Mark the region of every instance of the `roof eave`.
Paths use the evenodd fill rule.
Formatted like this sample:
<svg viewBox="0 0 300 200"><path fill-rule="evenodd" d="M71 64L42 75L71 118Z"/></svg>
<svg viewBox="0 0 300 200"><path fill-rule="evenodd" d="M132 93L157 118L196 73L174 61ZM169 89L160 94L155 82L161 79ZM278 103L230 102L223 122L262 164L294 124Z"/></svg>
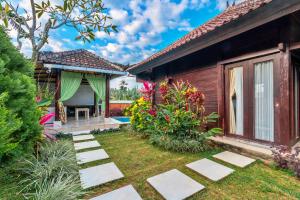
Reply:
<svg viewBox="0 0 300 200"><path fill-rule="evenodd" d="M49 64L44 64L45 67L50 68L69 70L84 71L90 72L94 72L106 74L123 75L127 75L128 73L129 72L121 71L116 71L112 70L100 69L86 67L70 66L65 65Z"/></svg>
<svg viewBox="0 0 300 200"><path fill-rule="evenodd" d="M273 0L272 2L253 11L243 16L236 20L226 24L208 33L165 54L157 58L145 63L138 66L134 66L126 70L130 73L136 75L150 69L157 67L185 56L213 45L255 28L272 21L292 13L296 11L300 10L300 0L291 0L287 1L277 0Z"/></svg>

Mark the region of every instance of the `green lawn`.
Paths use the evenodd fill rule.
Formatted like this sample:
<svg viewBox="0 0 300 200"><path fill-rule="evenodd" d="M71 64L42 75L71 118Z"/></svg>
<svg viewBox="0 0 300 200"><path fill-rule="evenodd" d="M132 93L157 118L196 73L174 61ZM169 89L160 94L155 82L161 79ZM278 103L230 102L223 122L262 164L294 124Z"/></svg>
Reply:
<svg viewBox="0 0 300 200"><path fill-rule="evenodd" d="M222 151L221 149L197 154L168 152L152 146L147 140L138 137L124 131L109 133L97 136L97 139L110 156L110 159L103 161L90 163L81 167L83 168L113 161L120 169L124 173L125 178L88 190L88 194L83 198L87 199L113 190L129 184L132 184L144 200L155 200L163 198L146 182L147 178L175 168L186 174L205 186L207 188L189 199L215 199L219 200L224 199L286 199L300 199L300 181L287 172L275 169L258 161L254 164L244 169L240 169L231 165L222 163L236 170L233 174L223 180L215 183L197 174L185 167L186 164L204 157L212 159L212 155ZM15 171L18 164L13 161L10 165L0 168L0 200L23 199L19 192L21 188L18 187L18 183L21 179L20 175Z"/></svg>
<svg viewBox="0 0 300 200"><path fill-rule="evenodd" d="M163 198L146 182L147 178L175 168L188 175L206 187L206 189L190 198L191 199L283 199L300 199L300 181L287 172L277 170L272 167L266 165L259 161L244 169L240 169L231 165L222 163L236 170L233 174L223 180L215 183L197 174L185 167L186 164L204 157L212 159L212 155L221 151L221 149L197 154L168 152L152 146L147 140L139 138L126 132L121 132L117 133L107 134L97 136L97 139L110 156L110 159L100 162L91 163L82 167L93 166L101 163L105 163L113 161L120 169L124 173L125 178L95 188L90 190L86 198L92 197L119 188L128 184L132 184L144 200L154 200Z"/></svg>

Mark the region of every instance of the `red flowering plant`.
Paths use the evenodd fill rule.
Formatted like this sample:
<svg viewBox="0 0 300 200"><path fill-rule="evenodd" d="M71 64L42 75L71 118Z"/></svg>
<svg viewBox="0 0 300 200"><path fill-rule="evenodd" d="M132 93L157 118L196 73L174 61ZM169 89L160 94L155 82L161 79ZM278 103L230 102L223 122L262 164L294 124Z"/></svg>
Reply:
<svg viewBox="0 0 300 200"><path fill-rule="evenodd" d="M154 93L155 93L155 88L156 84L155 83L151 83L151 82L146 81L144 82L143 83L143 87L140 91L145 100L152 102Z"/></svg>
<svg viewBox="0 0 300 200"><path fill-rule="evenodd" d="M156 114L151 124L150 123L146 132L150 133L152 143L157 144L168 149L172 149L178 151L198 151L206 149L204 143L207 137L220 133L222 129L216 128L208 129L206 125L210 122L216 122L218 116L215 112L205 116L205 106L204 108L205 97L204 93L199 90L186 81L178 81L172 84L168 84L167 81L162 81L159 86L159 92L163 103L156 106ZM170 145L166 145L166 140ZM187 144L193 144L192 147ZM178 145L171 145L175 143Z"/></svg>

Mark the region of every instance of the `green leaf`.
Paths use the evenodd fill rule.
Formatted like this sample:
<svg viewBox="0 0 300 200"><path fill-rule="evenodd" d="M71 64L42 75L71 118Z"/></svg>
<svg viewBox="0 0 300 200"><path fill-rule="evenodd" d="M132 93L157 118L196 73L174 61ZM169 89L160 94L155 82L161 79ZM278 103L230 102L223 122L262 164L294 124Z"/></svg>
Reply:
<svg viewBox="0 0 300 200"><path fill-rule="evenodd" d="M38 107L40 107L49 106L52 102L52 100L50 99L43 99L43 100L38 103L37 102Z"/></svg>
<svg viewBox="0 0 300 200"><path fill-rule="evenodd" d="M63 10L66 11L67 11L68 5L68 4L67 0L64 0L64 5Z"/></svg>
<svg viewBox="0 0 300 200"><path fill-rule="evenodd" d="M8 13L9 11L9 5L7 3L5 6L5 13Z"/></svg>
<svg viewBox="0 0 300 200"><path fill-rule="evenodd" d="M40 10L40 13L39 11L37 15L39 19L43 14L43 10Z"/></svg>
<svg viewBox="0 0 300 200"><path fill-rule="evenodd" d="M5 27L8 27L8 19L5 17L3 20Z"/></svg>

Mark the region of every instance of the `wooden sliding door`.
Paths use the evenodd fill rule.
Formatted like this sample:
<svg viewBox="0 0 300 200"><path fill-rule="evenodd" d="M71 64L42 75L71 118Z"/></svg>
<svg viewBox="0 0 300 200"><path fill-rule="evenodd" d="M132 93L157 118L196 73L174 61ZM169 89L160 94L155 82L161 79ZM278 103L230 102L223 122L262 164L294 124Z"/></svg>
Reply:
<svg viewBox="0 0 300 200"><path fill-rule="evenodd" d="M226 122L226 134L232 136L272 143L275 141L275 128L274 124L275 120L274 101L275 68L277 64L276 56L268 56L259 58L231 64L225 66L225 88Z"/></svg>

